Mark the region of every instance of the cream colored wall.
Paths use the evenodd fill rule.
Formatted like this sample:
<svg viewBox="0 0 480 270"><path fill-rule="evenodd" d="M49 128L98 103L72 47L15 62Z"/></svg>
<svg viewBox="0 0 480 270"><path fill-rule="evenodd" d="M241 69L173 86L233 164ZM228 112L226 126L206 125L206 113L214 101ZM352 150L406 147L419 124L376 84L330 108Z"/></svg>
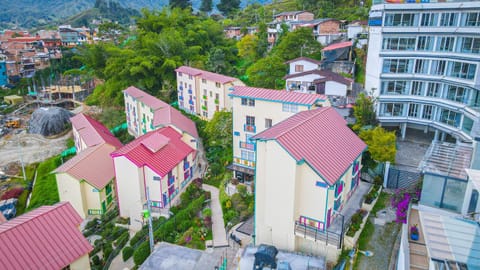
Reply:
<svg viewBox="0 0 480 270"><path fill-rule="evenodd" d="M60 201L67 201L71 203L73 207L82 218L83 219L87 216L87 209L83 199L82 189L81 185L78 180L66 173L56 173L56 179Z"/></svg>
<svg viewBox="0 0 480 270"><path fill-rule="evenodd" d="M270 101L259 100L255 100L255 106L253 107L241 105L241 97L233 97L233 132L240 132L240 136L233 136L233 153L234 157L240 157L241 153L239 145L240 141L245 141L247 132L244 131L244 125L246 120L246 116L255 116L256 134L266 129L265 126L265 119L272 119L272 126L295 114L292 112L284 112L282 103ZM298 112L308 110L310 107L303 105L298 105ZM255 133L247 133L251 135Z"/></svg>
<svg viewBox="0 0 480 270"><path fill-rule="evenodd" d="M143 172L141 168L137 168L136 165L123 156L114 157L114 161L116 180L116 187L118 196L117 200L119 205L120 216L125 217L131 217L131 227L135 230L141 229L141 224L134 219L140 219L143 208L143 202L145 202Z"/></svg>
<svg viewBox="0 0 480 270"><path fill-rule="evenodd" d="M196 138L189 134L181 131L175 127L173 125L172 127L180 133L182 133L182 137L181 140L188 145L193 149L196 150L198 149L198 145L197 138Z"/></svg>
<svg viewBox="0 0 480 270"><path fill-rule="evenodd" d="M70 264L70 269L73 270L87 270L91 269L90 266L89 257L88 253L87 253Z"/></svg>
<svg viewBox="0 0 480 270"><path fill-rule="evenodd" d="M346 96L347 92L347 86L343 84L333 81L327 81L325 85L325 95L345 96Z"/></svg>
<svg viewBox="0 0 480 270"><path fill-rule="evenodd" d="M198 78L192 75L192 79L190 79L188 74L184 73L180 76L178 75L179 73L177 72L177 89L178 91L180 85L184 86L183 87L183 91L182 89L185 105L184 109L185 108L189 108L188 99L189 101L189 95L188 93L189 85L192 85L192 99L194 100L195 104L195 114L198 114L199 110L198 105L200 84L199 86ZM185 88L185 82L187 86Z"/></svg>
<svg viewBox="0 0 480 270"><path fill-rule="evenodd" d="M151 130L150 126L153 120L153 110L148 106L139 100L137 102L137 111L139 127L139 132L141 136ZM145 123L143 123L142 118L143 120L143 116L145 116ZM146 132L143 132L143 129L146 129Z"/></svg>
<svg viewBox="0 0 480 270"><path fill-rule="evenodd" d="M295 201L296 187L295 183L296 169L296 161L286 153L276 141L269 141L267 142L257 142L257 155L259 163L256 170L255 183L256 198L255 201L255 225L256 243L257 245L262 243L275 245L279 249L294 251L295 246L294 225L295 210L296 208Z"/></svg>
<svg viewBox="0 0 480 270"><path fill-rule="evenodd" d="M138 127L139 123L138 116L138 107L132 96L129 95L124 93L125 111L126 116L130 117L130 121L127 121L128 129L129 133L134 136L138 138L139 134L135 129L135 123ZM137 113L137 117L134 117L133 110L133 108L135 108ZM130 112L128 112L127 108L130 104Z"/></svg>
<svg viewBox="0 0 480 270"><path fill-rule="evenodd" d="M162 192L161 187L161 183L164 179L159 180L161 181L155 180L153 180L154 176L159 177L161 177L157 174L147 166L144 167L145 176L145 180L146 184L149 188L149 192L150 200L155 201L162 201L162 195L161 197Z"/></svg>
<svg viewBox="0 0 480 270"><path fill-rule="evenodd" d="M316 186L316 182L319 181L325 183L311 168L306 162L297 166L297 175L295 181L297 185L296 192L297 206L296 211L295 220L299 220L300 215L320 221L325 222L326 189L326 188Z"/></svg>
<svg viewBox="0 0 480 270"><path fill-rule="evenodd" d="M89 208L90 209L102 209L101 204L101 193L105 191L103 190L98 190L94 187L87 182L82 180L81 184L83 191L84 199L87 212Z"/></svg>

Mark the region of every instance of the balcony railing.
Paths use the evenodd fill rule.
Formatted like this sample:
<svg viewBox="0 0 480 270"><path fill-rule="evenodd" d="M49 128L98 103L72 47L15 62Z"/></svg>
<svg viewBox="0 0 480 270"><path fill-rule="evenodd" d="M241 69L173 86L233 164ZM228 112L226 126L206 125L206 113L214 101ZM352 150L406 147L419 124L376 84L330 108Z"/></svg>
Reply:
<svg viewBox="0 0 480 270"><path fill-rule="evenodd" d="M255 133L256 131L256 126L252 125L249 125L245 124L244 127L244 131L249 132Z"/></svg>
<svg viewBox="0 0 480 270"><path fill-rule="evenodd" d="M309 238L315 241L321 241L326 243L337 247L337 249L341 249L343 244L343 233L338 233L327 230L326 231L320 230L318 228L307 225L298 221L295 221L295 230L294 232L296 236L300 236L305 238Z"/></svg>

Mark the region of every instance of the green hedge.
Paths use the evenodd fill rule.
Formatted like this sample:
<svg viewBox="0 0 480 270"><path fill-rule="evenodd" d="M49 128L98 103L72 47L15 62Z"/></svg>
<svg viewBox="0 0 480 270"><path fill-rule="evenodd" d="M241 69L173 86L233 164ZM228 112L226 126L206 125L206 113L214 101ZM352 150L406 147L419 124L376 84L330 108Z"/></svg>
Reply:
<svg viewBox="0 0 480 270"><path fill-rule="evenodd" d="M129 246L126 246L122 251L122 258L124 262L126 261L133 255L134 251L133 247Z"/></svg>
<svg viewBox="0 0 480 270"><path fill-rule="evenodd" d="M51 205L59 202L59 198L55 175L50 173L55 169L61 164L61 158L58 156L45 160L38 165L37 172L37 178L34 185L31 198L30 204L28 209L33 209L45 205Z"/></svg>
<svg viewBox="0 0 480 270"><path fill-rule="evenodd" d="M147 241L145 241L141 244L140 244L138 248L137 247L133 254L133 259L136 265L141 265L146 259L150 254L150 249L149 242Z"/></svg>

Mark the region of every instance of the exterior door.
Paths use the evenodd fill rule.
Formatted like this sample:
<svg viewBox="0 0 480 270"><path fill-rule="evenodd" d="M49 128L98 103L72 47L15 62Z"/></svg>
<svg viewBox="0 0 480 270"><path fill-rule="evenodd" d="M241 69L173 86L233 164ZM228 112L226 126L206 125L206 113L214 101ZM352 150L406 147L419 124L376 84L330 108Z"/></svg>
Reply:
<svg viewBox="0 0 480 270"><path fill-rule="evenodd" d="M331 219L331 215L332 209L330 208L327 213L327 224L326 228L328 228L330 225Z"/></svg>

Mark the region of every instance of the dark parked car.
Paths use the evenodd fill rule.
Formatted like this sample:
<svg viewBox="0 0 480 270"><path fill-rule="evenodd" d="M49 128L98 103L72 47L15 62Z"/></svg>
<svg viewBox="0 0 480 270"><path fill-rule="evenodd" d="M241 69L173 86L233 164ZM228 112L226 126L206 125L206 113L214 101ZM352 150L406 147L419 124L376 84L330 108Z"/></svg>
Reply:
<svg viewBox="0 0 480 270"><path fill-rule="evenodd" d="M260 269L264 269L262 268L267 266L273 269L277 268L276 257L277 253L278 255L278 251L275 246L261 244L258 248L254 256L255 256L254 266L254 270Z"/></svg>

